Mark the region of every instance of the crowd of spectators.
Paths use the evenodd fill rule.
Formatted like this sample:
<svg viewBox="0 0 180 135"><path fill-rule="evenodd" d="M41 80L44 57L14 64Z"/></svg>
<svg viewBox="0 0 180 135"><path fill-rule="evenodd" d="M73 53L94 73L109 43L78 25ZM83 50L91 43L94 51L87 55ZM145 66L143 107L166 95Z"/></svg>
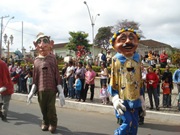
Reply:
<svg viewBox="0 0 180 135"><path fill-rule="evenodd" d="M106 60L101 59L103 54L104 54L103 49L98 55L98 64L101 68L101 71L98 73L95 72L92 67L93 61L91 52L88 52L85 58L86 65L82 65L85 63L79 61L69 60L69 63L65 62L61 73L64 92L65 97L68 98L73 99L79 102L86 102L88 90L90 90L90 95L89 99L92 103L94 99L94 92L96 88L95 85L95 77L100 77L100 83L99 81L100 86L99 97L102 101L103 104L107 104L110 102L109 95L106 91L110 78L109 76L110 74L107 68L111 63L112 54L111 54L110 50L107 51L106 56ZM147 93L149 100L149 109L154 109L154 105L157 111L160 109L161 102L163 106L161 107L168 108L172 106L171 94L173 89L173 73L170 72L170 67L167 62L168 56L164 50L160 55L155 54L150 50L147 58L142 57L142 66L141 66L143 85L143 89L144 93L148 92ZM11 79L14 85L14 91L20 93L29 93L31 89L32 83L32 66L28 63L22 64L19 62L10 61L12 62L8 66ZM161 72L160 67L165 68L164 73ZM162 102L160 99L160 93L164 94L163 95ZM179 84L177 84L178 89L179 91ZM159 67L156 65L158 64L161 66ZM80 81L80 84L76 83ZM82 86L77 86L77 84L80 85ZM154 104L153 103L154 100Z"/></svg>
<svg viewBox="0 0 180 135"><path fill-rule="evenodd" d="M147 55L148 56L142 56L141 60L142 58L142 63L144 64L148 64L148 65L153 67L154 68L158 67L156 66L159 65L160 65L161 68L165 68L167 64L170 64L171 63L170 59L167 54L165 50L163 50L161 54L158 54L154 52L151 50L150 50Z"/></svg>
<svg viewBox="0 0 180 135"><path fill-rule="evenodd" d="M16 58L16 54L13 58L12 54L9 59L2 57L1 60L2 60L7 64L10 76L14 86L14 92L21 93L25 93L25 94L29 93L32 85L32 65L28 62L26 62L22 60L17 60Z"/></svg>
<svg viewBox="0 0 180 135"><path fill-rule="evenodd" d="M142 63L142 70L143 88L147 92L149 100L149 109L154 109L154 105L155 105L155 108L157 111L161 108L159 107L167 108L171 108L172 106L172 92L174 88L174 85L177 85L178 93L180 92L180 86L179 88L180 82L180 75L178 71L180 71L180 69L177 69L173 74L170 70L170 66L168 65L166 65L163 74L159 67L155 68L154 68L151 66L145 68ZM160 93L162 93L162 98L160 98ZM159 105L162 104L162 106ZM154 100L154 104L153 103Z"/></svg>
<svg viewBox="0 0 180 135"><path fill-rule="evenodd" d="M16 63L12 62L8 67L12 82L13 82L14 88L14 92L21 93L23 93L28 94L30 91L32 84L32 68L30 64L28 63L27 63L23 65L19 62Z"/></svg>
<svg viewBox="0 0 180 135"><path fill-rule="evenodd" d="M96 73L93 69L92 66L92 62L89 56L92 53L88 52L85 61L85 65L80 61L75 61L77 60L70 59L68 63L66 62L62 70L62 73L63 85L65 97L72 99L76 98L74 99L77 101L79 101L86 102L88 90L90 90L90 100L92 103L94 98L95 82L95 77L98 76L100 77L100 85L101 89L105 84L107 87L109 78L109 73L107 69L107 63L104 61L103 60L99 61L99 66L101 67L101 71L100 73ZM77 98L75 86L75 76L76 76L80 79L82 87L80 91L80 98L79 95L77 100ZM109 102L109 98L107 95L106 99L106 103L110 103ZM102 50L100 56L99 54L100 59L103 54L103 52ZM101 101L104 103L105 105L105 102ZM110 59L109 57L108 60ZM73 86L75 87L72 87Z"/></svg>

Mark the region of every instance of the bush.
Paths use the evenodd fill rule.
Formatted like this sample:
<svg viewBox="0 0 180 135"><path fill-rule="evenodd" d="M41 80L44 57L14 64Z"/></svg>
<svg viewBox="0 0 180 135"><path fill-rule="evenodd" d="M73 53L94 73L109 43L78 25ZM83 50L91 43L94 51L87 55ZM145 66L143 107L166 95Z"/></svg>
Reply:
<svg viewBox="0 0 180 135"><path fill-rule="evenodd" d="M61 72L64 65L63 64L59 64L58 67L58 68Z"/></svg>
<svg viewBox="0 0 180 135"><path fill-rule="evenodd" d="M101 71L101 67L99 66L92 66L92 69L96 72L101 72L100 69Z"/></svg>
<svg viewBox="0 0 180 135"><path fill-rule="evenodd" d="M96 72L101 72L101 67L99 66L92 66L92 69ZM64 65L63 64L59 64L58 67L61 72ZM111 71L111 68L109 67L107 67L109 72Z"/></svg>
<svg viewBox="0 0 180 135"><path fill-rule="evenodd" d="M177 68L173 67L170 67L170 72L173 74ZM162 75L166 69L164 68L160 68L161 72ZM154 70L155 70L155 69L154 68Z"/></svg>

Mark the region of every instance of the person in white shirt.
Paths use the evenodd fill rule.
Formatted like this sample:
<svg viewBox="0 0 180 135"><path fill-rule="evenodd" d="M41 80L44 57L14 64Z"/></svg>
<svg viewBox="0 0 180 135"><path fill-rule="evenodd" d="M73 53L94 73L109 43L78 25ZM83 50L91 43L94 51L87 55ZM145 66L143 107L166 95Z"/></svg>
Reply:
<svg viewBox="0 0 180 135"><path fill-rule="evenodd" d="M107 53L106 57L107 59L107 65L108 67L111 63L112 55L110 50L108 50Z"/></svg>
<svg viewBox="0 0 180 135"><path fill-rule="evenodd" d="M67 67L66 74L65 78L67 78L68 84L67 83L68 87L69 98L74 98L75 92L74 88L73 87L74 82L75 80L74 76L75 68L73 65L73 61L69 61L69 66Z"/></svg>
<svg viewBox="0 0 180 135"><path fill-rule="evenodd" d="M88 51L86 57L86 63L90 63L92 66L93 60L93 59L92 55L90 51Z"/></svg>
<svg viewBox="0 0 180 135"><path fill-rule="evenodd" d="M98 55L98 65L99 67L102 61L103 61L101 57L102 57L103 53L103 49Z"/></svg>
<svg viewBox="0 0 180 135"><path fill-rule="evenodd" d="M107 84L108 75L108 71L106 65L105 61L104 63L103 61L101 64L101 73L99 73L100 77L100 84L102 89L102 85L104 84Z"/></svg>
<svg viewBox="0 0 180 135"><path fill-rule="evenodd" d="M109 96L107 89L107 85L105 84L103 84L102 89L100 91L100 97L102 101L103 106L104 105L108 103L107 100L107 99Z"/></svg>

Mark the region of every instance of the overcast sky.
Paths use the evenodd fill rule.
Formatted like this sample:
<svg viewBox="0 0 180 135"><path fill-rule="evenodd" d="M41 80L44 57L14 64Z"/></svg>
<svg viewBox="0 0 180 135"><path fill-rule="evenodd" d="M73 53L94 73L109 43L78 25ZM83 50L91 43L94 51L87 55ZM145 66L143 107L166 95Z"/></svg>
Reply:
<svg viewBox="0 0 180 135"><path fill-rule="evenodd" d="M84 3L84 0L1 0L0 7L0 17L9 15L9 17L3 19L3 23L4 27L7 26L3 32L3 36L5 33L9 36L12 34L14 37L14 44L10 47L10 51L18 49L21 50L22 46L22 20L23 22L23 44L26 50L30 50L30 46L34 47L33 42L36 36L39 32L43 32L48 35L57 43L68 42L69 35L69 31L77 32L78 31L83 31L89 34L88 40L92 43L92 27L89 16L88 12L87 7ZM180 48L180 10L179 6L180 4L180 0L86 0L90 10L91 15L94 19L97 14L101 16L97 16L95 22L95 30L94 34L96 35L99 28L109 26L114 26L118 22L126 19L140 23L140 28L143 32L145 39L151 39L171 45L172 47L176 47ZM15 18L10 20L8 24L7 23L9 19L14 16ZM3 47L6 48L4 42L3 43Z"/></svg>

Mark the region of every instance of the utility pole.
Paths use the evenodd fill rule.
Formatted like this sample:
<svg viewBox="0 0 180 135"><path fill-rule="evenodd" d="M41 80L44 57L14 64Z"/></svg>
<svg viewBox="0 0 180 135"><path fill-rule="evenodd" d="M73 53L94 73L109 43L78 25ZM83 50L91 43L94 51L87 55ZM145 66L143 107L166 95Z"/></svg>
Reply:
<svg viewBox="0 0 180 135"><path fill-rule="evenodd" d="M8 18L9 16L10 15L6 16L2 16L1 19L1 33L0 40L1 38L0 43L0 57L1 59L2 51L2 41L3 29L3 20L4 18Z"/></svg>
<svg viewBox="0 0 180 135"><path fill-rule="evenodd" d="M95 50L94 45L95 47L94 38L94 27L97 15L98 16L100 16L100 14L96 14L95 18L92 16L88 5L86 1L84 1L84 3L87 7L88 13L89 15L92 28L92 41L93 47L92 45L93 49L92 48L93 52L93 56L95 59Z"/></svg>
<svg viewBox="0 0 180 135"><path fill-rule="evenodd" d="M23 20L22 23L22 55L23 53L23 47L24 49L23 44Z"/></svg>

